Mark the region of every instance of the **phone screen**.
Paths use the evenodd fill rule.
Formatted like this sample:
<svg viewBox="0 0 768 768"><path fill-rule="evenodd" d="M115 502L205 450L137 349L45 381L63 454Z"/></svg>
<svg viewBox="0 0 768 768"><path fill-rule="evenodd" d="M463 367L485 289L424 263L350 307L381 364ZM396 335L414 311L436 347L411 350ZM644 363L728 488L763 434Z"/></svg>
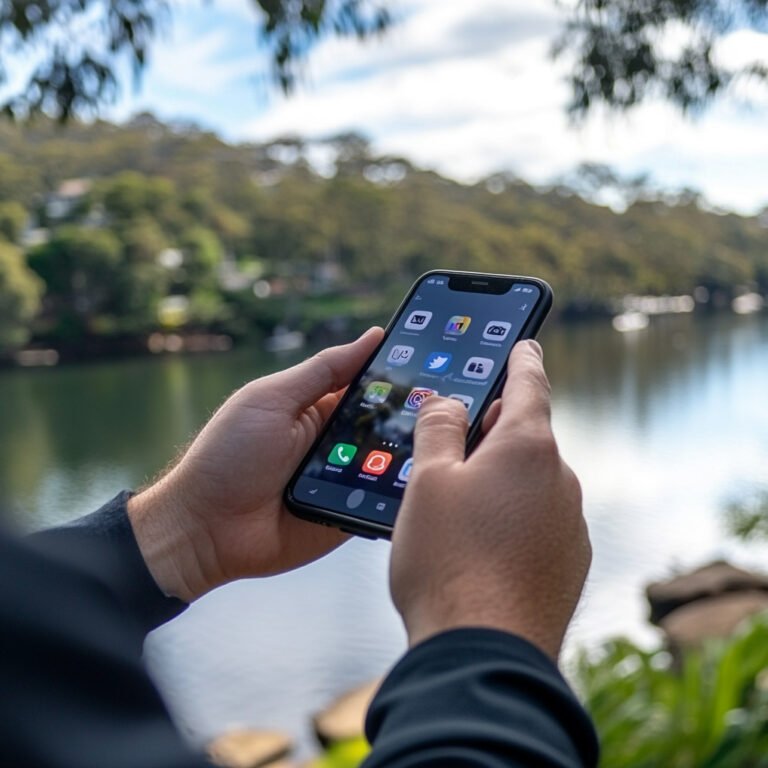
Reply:
<svg viewBox="0 0 768 768"><path fill-rule="evenodd" d="M488 293L479 279L476 286L465 277L430 272L416 284L392 324L380 349L359 378L350 386L328 427L304 464L291 489L292 500L303 506L340 513L347 518L392 526L412 469L413 434L419 410L427 398L435 394L459 400L467 408L470 424L477 421L496 392L510 350L523 333L545 297L539 283L521 278L498 278Z"/></svg>

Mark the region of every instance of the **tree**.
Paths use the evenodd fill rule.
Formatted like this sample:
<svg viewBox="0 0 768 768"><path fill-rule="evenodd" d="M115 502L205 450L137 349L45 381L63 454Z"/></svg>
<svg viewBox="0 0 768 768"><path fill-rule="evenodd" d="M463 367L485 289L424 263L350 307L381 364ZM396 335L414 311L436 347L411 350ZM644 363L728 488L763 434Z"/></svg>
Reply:
<svg viewBox="0 0 768 768"><path fill-rule="evenodd" d="M215 276L215 272L223 257L223 250L220 242L215 233L204 227L197 226L191 228L184 233L181 239L180 244L183 254L183 267L185 278L184 283L191 289L200 286L206 286L212 282Z"/></svg>
<svg viewBox="0 0 768 768"><path fill-rule="evenodd" d="M28 255L28 264L44 281L47 287L46 300L48 307L64 320L64 325L76 335L92 331L92 322L95 317L107 310L112 299L121 253L120 244L114 235L106 230L91 230L69 226L61 229L54 238L45 244L33 249Z"/></svg>
<svg viewBox="0 0 768 768"><path fill-rule="evenodd" d="M23 233L29 217L25 208L18 201L8 201L0 203L0 236L13 243L18 243Z"/></svg>
<svg viewBox="0 0 768 768"><path fill-rule="evenodd" d="M171 3L166 0L7 0L0 5L0 34L4 49L0 56L0 83L8 79L9 62L37 60L37 64L24 84L0 104L0 109L13 118L45 112L64 120L79 114L93 114L100 105L113 101L119 90L118 73L127 60L133 67L134 79L138 79L147 61L158 31L172 19ZM302 61L317 41L328 35L355 36L361 39L383 32L391 23L389 11L377 0L252 0L259 34L269 52L274 80L287 93L294 87Z"/></svg>
<svg viewBox="0 0 768 768"><path fill-rule="evenodd" d="M599 103L624 111L652 96L660 96L687 112L700 110L730 85L749 78L762 82L768 81L768 67L756 60L737 67L730 67L718 59L717 41L728 33L745 28L763 31L768 30L768 0L579 0L555 51L575 55L575 65L570 80L572 94L569 109L575 116L582 116ZM671 35L685 39L682 45L671 44Z"/></svg>
<svg viewBox="0 0 768 768"><path fill-rule="evenodd" d="M29 337L29 324L39 311L40 305L40 298L43 288L42 282L26 267L20 250L9 243L0 241L0 354L25 343Z"/></svg>
<svg viewBox="0 0 768 768"><path fill-rule="evenodd" d="M733 68L718 60L717 41L728 33L745 27L763 31L768 29L768 0L578 0L568 11L566 28L555 48L556 54L569 53L575 56L569 109L574 116L582 116L599 103L615 109L629 109L651 96L661 96L686 111L699 110L733 83L749 78L764 82L768 79L768 67L756 60ZM27 80L0 104L0 109L12 117L26 117L43 111L64 121L73 116L92 114L116 97L120 86L118 75L130 63L137 82L149 57L158 32L173 20L170 0L8 0L0 6L0 32L4 46L0 58L0 83L8 80L8 70L20 61L38 60ZM259 37L267 49L274 81L286 94L295 87L303 63L317 41L331 35L364 39L384 33L392 24L391 6L395 0L251 0ZM670 45L671 36L683 36L684 45Z"/></svg>
<svg viewBox="0 0 768 768"><path fill-rule="evenodd" d="M156 177L147 177L133 171L126 171L116 175L102 184L99 193L105 209L111 220L118 226L131 223L133 219L146 215L161 219L169 208L175 205L176 190L173 183L167 179Z"/></svg>

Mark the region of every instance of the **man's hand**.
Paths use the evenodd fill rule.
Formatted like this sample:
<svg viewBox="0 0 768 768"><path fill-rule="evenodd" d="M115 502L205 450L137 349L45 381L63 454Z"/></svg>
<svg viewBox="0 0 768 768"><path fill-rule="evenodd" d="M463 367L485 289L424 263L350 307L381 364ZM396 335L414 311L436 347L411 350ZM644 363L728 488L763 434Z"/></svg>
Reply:
<svg viewBox="0 0 768 768"><path fill-rule="evenodd" d="M348 538L342 532L300 520L289 513L282 502L283 489L341 397L341 393L380 342L384 331L374 327L352 344L327 349L293 368L251 382L231 396L219 409L168 475L130 501L128 511L140 549L154 578L164 592L189 602L221 584L238 578L269 575L293 569L326 554Z"/></svg>
<svg viewBox="0 0 768 768"><path fill-rule="evenodd" d="M520 342L510 355L508 377L499 405L495 404L485 421L486 434L474 452L465 460L466 409L454 400L430 397L421 410L415 431L414 466L394 530L390 580L394 603L403 617L411 645L447 629L471 626L496 628L523 636L556 659L588 571L592 555L586 525L582 516L580 483L560 457L550 424L550 388L543 368L541 348L534 342Z"/></svg>

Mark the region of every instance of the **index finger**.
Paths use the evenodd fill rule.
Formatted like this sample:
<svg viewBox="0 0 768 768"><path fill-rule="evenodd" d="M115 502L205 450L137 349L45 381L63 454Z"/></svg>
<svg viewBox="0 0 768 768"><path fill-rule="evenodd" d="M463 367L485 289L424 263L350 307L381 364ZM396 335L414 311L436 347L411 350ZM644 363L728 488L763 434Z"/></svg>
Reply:
<svg viewBox="0 0 768 768"><path fill-rule="evenodd" d="M510 424L528 420L550 422L551 412L551 388L543 366L543 353L540 345L531 339L517 343L509 355L506 381L501 397L501 412L494 428L498 429Z"/></svg>

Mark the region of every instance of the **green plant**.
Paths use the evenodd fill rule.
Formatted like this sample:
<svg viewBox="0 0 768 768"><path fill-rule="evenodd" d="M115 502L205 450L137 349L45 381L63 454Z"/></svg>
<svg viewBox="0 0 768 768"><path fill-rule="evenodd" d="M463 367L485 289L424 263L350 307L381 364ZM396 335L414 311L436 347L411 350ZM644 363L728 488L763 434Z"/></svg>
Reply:
<svg viewBox="0 0 768 768"><path fill-rule="evenodd" d="M768 490L760 490L747 498L729 503L725 511L725 522L728 533L744 541L768 539Z"/></svg>
<svg viewBox="0 0 768 768"><path fill-rule="evenodd" d="M357 768L369 753L370 747L363 736L356 739L347 740L330 745L324 754L310 764L311 768Z"/></svg>
<svg viewBox="0 0 768 768"><path fill-rule="evenodd" d="M768 766L768 618L761 617L730 639L710 642L700 649L688 651L675 661L665 650L645 651L624 638L610 641L595 654L583 652L575 664L576 683L595 722L601 740L603 768L754 768Z"/></svg>

